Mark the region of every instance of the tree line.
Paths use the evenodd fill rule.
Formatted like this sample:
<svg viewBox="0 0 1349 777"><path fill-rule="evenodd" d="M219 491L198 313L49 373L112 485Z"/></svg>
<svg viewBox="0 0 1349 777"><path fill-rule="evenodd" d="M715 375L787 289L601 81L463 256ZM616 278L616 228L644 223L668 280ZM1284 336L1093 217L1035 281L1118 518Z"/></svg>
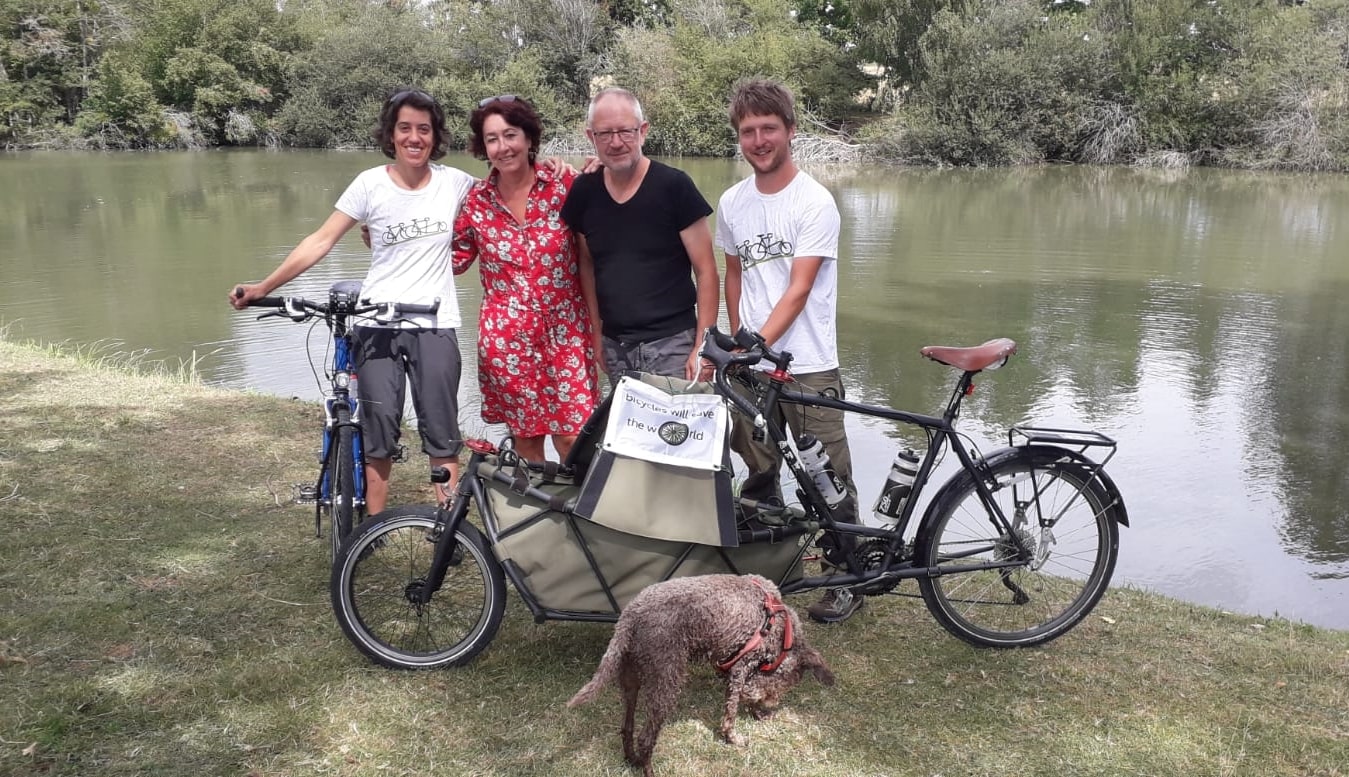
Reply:
<svg viewBox="0 0 1349 777"><path fill-rule="evenodd" d="M654 154L730 155L736 146L724 111L731 84L746 75L769 75L791 84L803 108L802 129L883 159L915 164L994 165L1058 162L1170 165L1206 164L1269 169L1349 170L1349 0L0 0L0 144L7 148L162 148L216 146L366 146L380 103L397 86L417 85L433 93L446 108L455 147L465 145L465 116L485 95L526 95L540 108L554 137L579 143L587 98L596 83L624 85L640 95L653 126L647 148Z"/></svg>

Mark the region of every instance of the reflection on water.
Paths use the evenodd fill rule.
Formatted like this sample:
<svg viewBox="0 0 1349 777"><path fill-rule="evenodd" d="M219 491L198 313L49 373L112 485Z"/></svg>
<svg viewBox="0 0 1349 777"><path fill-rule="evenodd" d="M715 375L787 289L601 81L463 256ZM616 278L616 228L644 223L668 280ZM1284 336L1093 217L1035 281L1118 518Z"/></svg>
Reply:
<svg viewBox="0 0 1349 777"><path fill-rule="evenodd" d="M962 427L985 451L1005 443L1005 427L1022 422L1095 428L1121 442L1110 471L1127 498L1132 527L1123 532L1118 579L1194 601L1349 629L1349 368L1349 313L1340 302L1349 284L1349 177L1058 167L1023 170L969 171L827 169L813 172L836 193L844 221L840 277L840 349L850 393L858 399L921 411L936 411L953 385L949 370L918 357L923 344L973 344L1004 335L1018 341L1020 352L1005 369L985 375L968 405ZM328 333L279 319L259 322L224 305L230 283L267 274L303 234L318 226L355 173L383 159L367 152L212 152L195 154L37 154L0 157L5 184L0 194L0 322L15 322L19 336L85 342L115 337L131 348L153 348L171 360L197 358L211 381L302 398L316 398ZM913 430L859 420L850 425L859 484L869 505L898 443L920 443ZM293 287L293 293L322 296L332 281L363 276L367 253L354 235ZM477 421L472 336L480 293L475 272L459 278L465 323L460 346L469 357L462 392L465 430L500 435ZM712 201L747 170L724 160L677 160ZM480 174L481 162L453 156L449 163Z"/></svg>

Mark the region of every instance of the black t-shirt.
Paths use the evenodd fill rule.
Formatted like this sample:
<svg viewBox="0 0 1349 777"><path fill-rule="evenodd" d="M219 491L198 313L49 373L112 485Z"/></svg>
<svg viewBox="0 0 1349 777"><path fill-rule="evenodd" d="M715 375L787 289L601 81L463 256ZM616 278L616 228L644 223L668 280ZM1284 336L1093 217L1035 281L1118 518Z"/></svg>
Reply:
<svg viewBox="0 0 1349 777"><path fill-rule="evenodd" d="M574 231L584 235L593 259L596 291L605 336L625 342L643 342L672 335L696 326L696 288L692 277L690 260L679 233L713 211L686 173L653 160L636 193L626 203L616 203L605 188L602 171L577 177L560 213L563 219Z"/></svg>

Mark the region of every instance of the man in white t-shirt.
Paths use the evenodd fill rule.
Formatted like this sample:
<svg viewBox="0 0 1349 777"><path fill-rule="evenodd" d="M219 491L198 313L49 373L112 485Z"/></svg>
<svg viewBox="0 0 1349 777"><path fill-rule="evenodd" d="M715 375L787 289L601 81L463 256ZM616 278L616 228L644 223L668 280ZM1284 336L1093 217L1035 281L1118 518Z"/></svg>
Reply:
<svg viewBox="0 0 1349 777"><path fill-rule="evenodd" d="M717 211L716 244L726 253L725 296L731 331L744 327L759 332L771 346L792 353L791 370L796 381L805 388L844 397L836 341L837 264L840 216L832 194L793 162L791 145L796 126L793 96L782 84L762 78L738 83L728 109L743 155L755 173L723 193ZM838 521L857 522L856 491L851 475L851 459L841 411L783 405L783 417L794 435L811 435L820 440L849 495L834 510ZM760 499L777 495L781 460L776 450L753 440L748 425L737 422L731 445L744 459L750 472L741 490L743 496ZM813 620L835 623L850 617L864 601L846 588L829 589L822 600L807 609ZM824 547L826 566L841 566L845 548Z"/></svg>

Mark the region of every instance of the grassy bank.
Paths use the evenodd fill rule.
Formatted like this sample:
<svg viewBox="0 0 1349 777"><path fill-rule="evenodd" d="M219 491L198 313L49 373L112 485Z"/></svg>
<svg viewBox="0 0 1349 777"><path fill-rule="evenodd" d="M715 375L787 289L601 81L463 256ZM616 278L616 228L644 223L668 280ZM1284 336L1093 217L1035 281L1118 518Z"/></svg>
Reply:
<svg viewBox="0 0 1349 777"><path fill-rule="evenodd" d="M289 484L312 477L317 409L310 404L208 389L167 376L147 377L34 347L0 342L0 743L0 775L584 775L630 775L619 754L617 695L572 712L562 704L590 676L609 635L606 625L534 623L513 596L501 634L486 652L467 668L417 674L375 669L344 641L327 607L326 543L313 537L312 510L288 505ZM809 629L840 680L831 690L806 681L774 720L740 723L751 743L743 750L716 743L719 691L710 669L699 670L656 750L658 775L1344 775L1349 765L1349 633L1222 613L1136 591L1113 590L1085 624L1043 649L1003 652L976 651L944 633L912 597L881 598L844 626ZM398 465L395 499L425 501L421 461Z"/></svg>

